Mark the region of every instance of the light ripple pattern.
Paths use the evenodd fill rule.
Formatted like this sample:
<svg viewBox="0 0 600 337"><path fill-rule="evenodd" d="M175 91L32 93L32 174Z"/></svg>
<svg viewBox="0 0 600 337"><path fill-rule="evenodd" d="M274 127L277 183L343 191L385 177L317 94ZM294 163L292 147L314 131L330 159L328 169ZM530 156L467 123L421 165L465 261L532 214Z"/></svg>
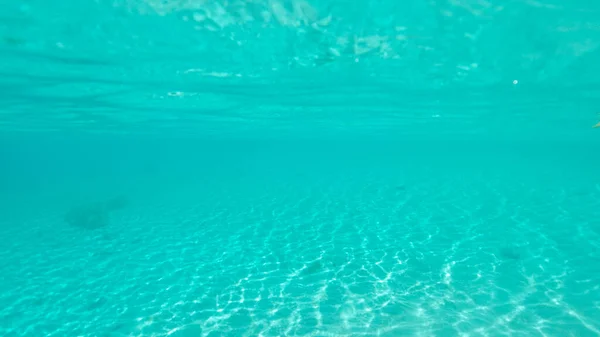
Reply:
<svg viewBox="0 0 600 337"><path fill-rule="evenodd" d="M305 144L268 150L235 144L245 155L226 157L233 147L214 146L213 152L197 152L204 160L183 170L183 154L155 160L171 165L130 189L134 204L114 216L109 226L94 231L70 226L61 221L61 212L70 202L56 201L54 205L15 200L15 194L3 198L12 210L5 209L1 227L0 332L1 336L178 336L600 336L600 227L600 184L597 178L598 160L582 153L528 151L502 150L497 145L492 155L486 149L460 155L446 151L437 158L430 157L436 148L396 151L382 145L378 149L351 147L324 150L322 145L300 151ZM123 184L134 176L123 175ZM72 175L61 179L74 182Z"/></svg>

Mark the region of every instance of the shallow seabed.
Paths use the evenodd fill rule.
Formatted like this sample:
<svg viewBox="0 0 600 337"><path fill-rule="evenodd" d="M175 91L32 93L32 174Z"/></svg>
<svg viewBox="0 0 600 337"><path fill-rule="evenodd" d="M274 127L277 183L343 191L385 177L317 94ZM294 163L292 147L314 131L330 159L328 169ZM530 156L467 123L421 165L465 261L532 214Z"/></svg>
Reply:
<svg viewBox="0 0 600 337"><path fill-rule="evenodd" d="M600 121L600 1L587 0L349 0L82 0L74 1L8 0L0 3L0 337L99 337L436 336L598 337L600 328L600 128L591 128Z"/></svg>
<svg viewBox="0 0 600 337"><path fill-rule="evenodd" d="M480 143L345 142L336 144L313 142L244 142L162 143L160 147L139 141L88 142L86 149L97 157L81 160L82 142L69 142L70 146L30 141L20 152L2 154L12 159L5 173L1 223L0 274L0 335L8 336L478 336L600 336L600 199L599 160L591 154L594 147L580 144ZM113 214L108 226L92 230L68 225L63 219L64 212L77 203L105 198L114 194L127 194L131 206ZM46 177L36 170L15 172L25 165L45 165Z"/></svg>

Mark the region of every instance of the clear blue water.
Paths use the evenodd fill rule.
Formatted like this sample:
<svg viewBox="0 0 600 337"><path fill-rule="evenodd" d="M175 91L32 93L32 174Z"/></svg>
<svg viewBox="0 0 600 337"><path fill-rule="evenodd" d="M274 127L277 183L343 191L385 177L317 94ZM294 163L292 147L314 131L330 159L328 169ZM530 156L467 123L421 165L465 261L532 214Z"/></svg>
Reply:
<svg viewBox="0 0 600 337"><path fill-rule="evenodd" d="M600 129L591 127L600 122L600 6L594 1L536 0L358 1L292 0L217 1L91 0L57 2L8 0L0 3L0 336L180 337L257 336L600 336Z"/></svg>

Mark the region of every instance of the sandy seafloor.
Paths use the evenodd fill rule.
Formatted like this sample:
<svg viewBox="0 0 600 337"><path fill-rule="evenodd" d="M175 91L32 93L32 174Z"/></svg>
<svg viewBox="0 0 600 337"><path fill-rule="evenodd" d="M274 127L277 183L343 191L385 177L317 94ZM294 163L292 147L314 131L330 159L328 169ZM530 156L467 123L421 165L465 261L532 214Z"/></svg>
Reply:
<svg viewBox="0 0 600 337"><path fill-rule="evenodd" d="M168 145L149 149L147 144L103 148L102 142L61 150L57 142L50 151L32 142L18 151L3 149L10 162L4 169L0 228L0 336L28 336L186 336L600 336L600 161L592 146L494 143L473 145L400 143L352 144L291 143ZM108 199L114 195L126 195L131 205L113 213L105 228L86 229L64 223L64 212L78 203Z"/></svg>

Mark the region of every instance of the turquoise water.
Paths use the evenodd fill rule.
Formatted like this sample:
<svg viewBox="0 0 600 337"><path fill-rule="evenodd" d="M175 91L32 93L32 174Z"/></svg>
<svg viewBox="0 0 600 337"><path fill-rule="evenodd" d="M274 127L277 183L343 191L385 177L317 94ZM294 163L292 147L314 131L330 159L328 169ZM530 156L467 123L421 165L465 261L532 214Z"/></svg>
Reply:
<svg viewBox="0 0 600 337"><path fill-rule="evenodd" d="M176 337L207 336L600 336L600 129L592 128L600 119L600 5L592 1L539 0L355 1L184 1L92 0L57 2L3 1L0 11L0 336L172 336Z"/></svg>

